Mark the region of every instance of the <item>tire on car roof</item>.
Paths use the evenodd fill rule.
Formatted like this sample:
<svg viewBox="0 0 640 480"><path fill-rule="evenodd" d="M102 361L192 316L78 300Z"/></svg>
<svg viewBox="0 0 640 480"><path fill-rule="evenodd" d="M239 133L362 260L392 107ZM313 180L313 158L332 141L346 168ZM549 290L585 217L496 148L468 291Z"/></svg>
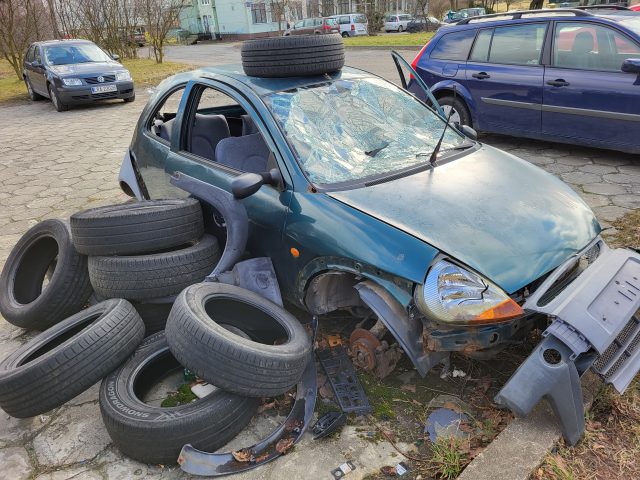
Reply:
<svg viewBox="0 0 640 480"><path fill-rule="evenodd" d="M70 221L74 245L79 252L88 255L133 255L169 249L198 239L204 232L202 213L200 203L195 199L181 199L155 200L136 202L95 208L72 214Z"/></svg>
<svg viewBox="0 0 640 480"><path fill-rule="evenodd" d="M89 388L118 366L133 352L144 337L144 325L133 306L124 299L112 299L90 307L70 317L37 336L15 351L0 363L0 407L11 416L25 418L44 413L63 404Z"/></svg>
<svg viewBox="0 0 640 480"><path fill-rule="evenodd" d="M142 399L154 382L173 370L181 371L182 367L169 350L163 331L146 338L126 363L105 378L101 384L99 400L103 421L110 436L118 448L126 455L141 462L155 464L171 464L175 462L182 447L187 443L203 451L214 451L226 444L245 428L258 409L259 399L239 396L220 389L215 390L205 397L184 405L166 408L145 403Z"/></svg>
<svg viewBox="0 0 640 480"><path fill-rule="evenodd" d="M73 246L69 226L66 222L54 218L36 224L21 237L10 253L0 276L0 312L7 321L21 328L44 330L78 312L86 303L92 292L87 267L87 257L78 253ZM44 279L48 277L48 283L43 286Z"/></svg>
<svg viewBox="0 0 640 480"><path fill-rule="evenodd" d="M246 75L258 77L285 77L312 76L335 72L341 69L344 65L344 47L341 35L337 34L318 35L285 36L245 41L242 45L241 52L243 69Z"/></svg>
<svg viewBox="0 0 640 480"><path fill-rule="evenodd" d="M91 283L96 293L104 298L123 298L140 301L176 295L188 286L201 281L210 273L220 258L220 250L217 238L206 233L198 240L179 249L166 252L143 255L119 256L90 256L88 266Z"/></svg>
<svg viewBox="0 0 640 480"><path fill-rule="evenodd" d="M176 299L168 319L165 331L170 349L180 363L210 383L228 391L242 395L255 397L274 396L285 392L299 382L311 354L311 341L304 328L297 319L283 308L253 292L236 286L218 283L201 283L186 288ZM229 326L237 327L250 336L250 340L232 332Z"/></svg>

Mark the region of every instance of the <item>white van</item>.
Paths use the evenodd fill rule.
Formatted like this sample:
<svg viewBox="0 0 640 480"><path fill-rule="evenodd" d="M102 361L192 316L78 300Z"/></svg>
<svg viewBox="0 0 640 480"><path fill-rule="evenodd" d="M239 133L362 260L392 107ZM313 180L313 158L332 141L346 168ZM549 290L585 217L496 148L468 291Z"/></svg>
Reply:
<svg viewBox="0 0 640 480"><path fill-rule="evenodd" d="M393 31L402 32L406 30L409 22L413 19L411 15L407 14L399 14L395 15L386 15L385 20L384 28L387 33Z"/></svg>
<svg viewBox="0 0 640 480"><path fill-rule="evenodd" d="M361 13L348 13L350 14L335 15L331 17L337 20L342 37L359 36L368 34L367 24L367 20L365 15Z"/></svg>

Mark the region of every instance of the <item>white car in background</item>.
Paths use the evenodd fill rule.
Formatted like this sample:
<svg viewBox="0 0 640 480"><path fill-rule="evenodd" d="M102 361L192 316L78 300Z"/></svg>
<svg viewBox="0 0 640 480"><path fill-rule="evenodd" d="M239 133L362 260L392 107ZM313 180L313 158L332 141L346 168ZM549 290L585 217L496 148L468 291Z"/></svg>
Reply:
<svg viewBox="0 0 640 480"><path fill-rule="evenodd" d="M350 14L336 15L329 18L335 18L339 26L342 37L347 37L364 35L368 35L367 21L366 16L361 13L348 13Z"/></svg>
<svg viewBox="0 0 640 480"><path fill-rule="evenodd" d="M393 31L401 32L406 31L408 24L413 18L410 14L393 14L385 16L385 21L384 28L387 33Z"/></svg>

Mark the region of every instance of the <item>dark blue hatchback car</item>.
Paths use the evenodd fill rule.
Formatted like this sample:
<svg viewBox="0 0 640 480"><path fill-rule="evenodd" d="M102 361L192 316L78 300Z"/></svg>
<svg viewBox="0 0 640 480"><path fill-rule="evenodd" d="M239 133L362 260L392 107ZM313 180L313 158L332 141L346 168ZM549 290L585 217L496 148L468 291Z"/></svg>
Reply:
<svg viewBox="0 0 640 480"><path fill-rule="evenodd" d="M465 19L454 25L442 27L419 53L412 66L430 88L447 114L451 109L452 121L470 125L476 130L640 153L640 13L614 8L588 10L564 9L518 12ZM408 87L420 97L419 86L414 82Z"/></svg>

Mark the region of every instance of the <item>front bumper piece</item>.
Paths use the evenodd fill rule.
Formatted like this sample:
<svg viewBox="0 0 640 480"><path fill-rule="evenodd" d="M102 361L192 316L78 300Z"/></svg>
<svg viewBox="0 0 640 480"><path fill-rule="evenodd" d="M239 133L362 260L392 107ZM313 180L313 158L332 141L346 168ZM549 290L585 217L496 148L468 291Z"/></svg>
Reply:
<svg viewBox="0 0 640 480"><path fill-rule="evenodd" d="M524 309L548 315L553 321L543 334L543 340L509 380L495 398L496 403L507 406L518 416L526 416L542 398L546 397L555 413L565 440L572 445L578 441L584 431L584 411L580 378L590 367L604 381L613 385L620 394L624 392L640 369L640 317L637 312L640 307L640 253L626 249L611 249L599 238L555 270L525 302ZM584 253L596 246L601 250L597 259L563 290L547 303L541 302L541 298L563 275L571 269Z"/></svg>

